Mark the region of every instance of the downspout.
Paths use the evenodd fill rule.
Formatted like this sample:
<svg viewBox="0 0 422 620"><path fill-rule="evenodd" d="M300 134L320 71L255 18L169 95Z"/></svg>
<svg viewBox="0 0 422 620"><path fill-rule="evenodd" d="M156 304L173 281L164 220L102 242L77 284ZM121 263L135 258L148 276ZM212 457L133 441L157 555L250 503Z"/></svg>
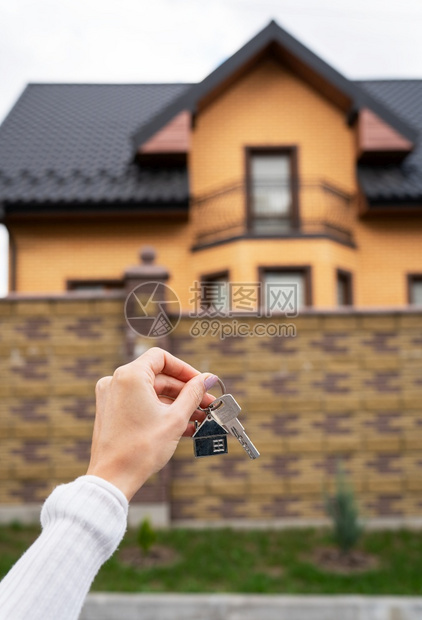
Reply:
<svg viewBox="0 0 422 620"><path fill-rule="evenodd" d="M15 239L8 225L4 221L3 223L8 233L9 237L9 293L16 292L17 284L17 247Z"/></svg>
<svg viewBox="0 0 422 620"><path fill-rule="evenodd" d="M12 233L6 220L6 215L4 206L0 204L0 223L4 225L8 233L9 240L8 247L8 256L9 260L8 273L9 278L8 287L8 293L16 292L17 278L17 247L15 239Z"/></svg>

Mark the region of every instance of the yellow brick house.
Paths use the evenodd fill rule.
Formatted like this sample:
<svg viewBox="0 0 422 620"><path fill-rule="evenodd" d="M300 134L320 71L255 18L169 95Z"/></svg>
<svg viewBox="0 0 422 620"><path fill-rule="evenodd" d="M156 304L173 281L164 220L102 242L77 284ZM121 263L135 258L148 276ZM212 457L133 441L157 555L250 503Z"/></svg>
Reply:
<svg viewBox="0 0 422 620"><path fill-rule="evenodd" d="M170 282L187 310L191 305L191 289L193 281L248 283L282 281L297 283L300 305L323 309L352 304L357 307L393 307L422 302L422 256L420 249L422 226L422 164L418 134L421 118L422 82L393 80L357 82L346 79L273 22L198 84L138 84L134 85L30 84L0 128L0 192L1 218L10 234L10 291L39 294L91 289L113 289L123 286L122 274L127 266L136 262L140 246L154 245L158 263L169 268Z"/></svg>

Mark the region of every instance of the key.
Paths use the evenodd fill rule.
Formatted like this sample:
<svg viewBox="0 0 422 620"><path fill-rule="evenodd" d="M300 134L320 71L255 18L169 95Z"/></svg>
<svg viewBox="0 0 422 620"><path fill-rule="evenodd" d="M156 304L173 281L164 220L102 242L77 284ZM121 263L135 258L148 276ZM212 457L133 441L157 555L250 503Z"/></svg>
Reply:
<svg viewBox="0 0 422 620"><path fill-rule="evenodd" d="M259 458L260 454L245 432L243 425L239 421L237 417L242 408L239 405L231 394L223 394L223 396L219 397L209 405L208 410L214 419L237 439L251 459Z"/></svg>

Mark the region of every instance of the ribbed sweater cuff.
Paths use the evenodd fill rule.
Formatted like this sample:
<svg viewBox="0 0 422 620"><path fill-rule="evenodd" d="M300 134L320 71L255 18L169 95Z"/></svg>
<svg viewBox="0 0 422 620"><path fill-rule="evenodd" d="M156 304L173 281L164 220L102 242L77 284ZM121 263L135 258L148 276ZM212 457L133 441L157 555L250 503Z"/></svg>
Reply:
<svg viewBox="0 0 422 620"><path fill-rule="evenodd" d="M41 523L43 531L62 523L75 528L81 528L84 537L89 536L95 547L95 552L102 563L106 561L116 549L124 534L126 527L126 520L128 512L128 501L122 492L113 485L105 480L96 476L86 475L78 478L73 482L56 487L44 504L41 513Z"/></svg>
<svg viewBox="0 0 422 620"><path fill-rule="evenodd" d="M41 512L42 533L5 578L0 588L0 618L60 619L65 620L77 618L86 595L95 576L101 566L115 551L125 532L127 523L128 501L122 492L109 482L95 476L83 476L70 483L58 486L47 499ZM10 609L10 615L1 615L6 609Z"/></svg>

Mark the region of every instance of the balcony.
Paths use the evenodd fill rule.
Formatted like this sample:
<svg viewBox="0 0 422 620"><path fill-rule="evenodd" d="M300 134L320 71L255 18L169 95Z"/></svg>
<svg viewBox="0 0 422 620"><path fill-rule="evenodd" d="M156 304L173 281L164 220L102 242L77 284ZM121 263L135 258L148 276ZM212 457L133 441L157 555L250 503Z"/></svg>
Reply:
<svg viewBox="0 0 422 620"><path fill-rule="evenodd" d="M209 194L191 198L191 212L194 230L194 249L216 243L244 237L325 237L347 245L354 245L353 232L356 216L355 197L327 182L301 182L293 188L290 184L268 184L257 189L253 197L249 194L247 184L242 182L219 188Z"/></svg>

